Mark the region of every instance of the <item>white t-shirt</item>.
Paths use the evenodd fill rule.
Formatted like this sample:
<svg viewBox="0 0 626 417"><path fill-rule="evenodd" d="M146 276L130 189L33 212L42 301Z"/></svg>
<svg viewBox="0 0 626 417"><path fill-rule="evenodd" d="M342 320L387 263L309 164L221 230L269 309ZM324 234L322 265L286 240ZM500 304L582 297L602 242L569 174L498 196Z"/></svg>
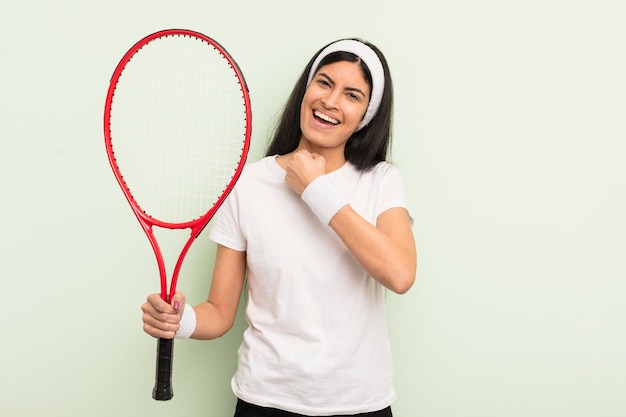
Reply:
<svg viewBox="0 0 626 417"><path fill-rule="evenodd" d="M247 252L248 296L246 315L248 323L239 352L239 365L231 384L235 395L248 403L309 415L353 414L380 410L390 405L395 399L392 361L385 319L385 289L365 272L331 228L321 223L299 196L284 182L285 172L271 156L246 166L238 183L213 219L210 236L215 242L235 250ZM348 199L352 208L373 225L381 212L394 207L407 207L404 184L396 168L384 161L368 172L360 172L350 163L326 175Z"/></svg>

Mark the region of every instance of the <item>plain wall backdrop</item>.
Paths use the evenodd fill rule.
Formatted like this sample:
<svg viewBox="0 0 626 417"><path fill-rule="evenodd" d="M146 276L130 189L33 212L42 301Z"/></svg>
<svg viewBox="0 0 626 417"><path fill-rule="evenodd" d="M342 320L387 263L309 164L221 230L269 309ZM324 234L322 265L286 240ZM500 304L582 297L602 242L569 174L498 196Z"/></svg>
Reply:
<svg viewBox="0 0 626 417"><path fill-rule="evenodd" d="M297 2L292 0L242 1L36 1L4 2L0 8L0 125L1 231L0 415L9 417L210 416L231 416L235 402L229 386L245 321L241 313L231 333L214 342L178 341L175 349L174 400L164 403L151 400L156 342L142 332L140 307L147 294L159 290L152 251L110 172L103 143L102 114L109 77L124 52L141 37L158 30L175 27L197 30L217 39L232 53L246 75L253 105L253 145L249 160L260 159L273 123L304 64L320 46L339 38L357 35L378 45L389 59L396 91L393 158L407 182L420 261L416 284L407 295L387 295L390 335L395 358L398 399L393 408L397 417L611 417L626 416L626 266L626 163L626 4L622 0L386 1ZM194 245L183 268L180 286L193 304L204 300L209 287L214 246L204 234ZM166 244L177 250L176 238Z"/></svg>

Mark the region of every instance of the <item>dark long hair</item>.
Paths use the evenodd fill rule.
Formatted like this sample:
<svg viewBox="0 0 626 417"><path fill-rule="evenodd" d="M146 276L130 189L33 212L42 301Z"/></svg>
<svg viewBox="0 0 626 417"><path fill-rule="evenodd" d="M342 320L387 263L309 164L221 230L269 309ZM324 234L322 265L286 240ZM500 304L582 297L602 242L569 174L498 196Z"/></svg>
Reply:
<svg viewBox="0 0 626 417"><path fill-rule="evenodd" d="M344 154L347 161L351 162L358 170L368 170L381 161L385 161L391 146L391 132L393 101L393 88L388 65L384 56L378 48L370 43L355 39L365 44L377 53L382 64L385 78L385 84L380 106L376 114L367 126L353 133L346 143ZM297 81L285 105L281 116L278 121L271 141L266 151L266 156L281 155L294 151L298 146L302 133L300 122L300 108L307 86L308 77L314 60L326 46L324 46L311 59ZM359 62L365 79L372 89L372 78L370 72L365 63L352 53L339 51L331 53L322 59L318 67L341 61Z"/></svg>

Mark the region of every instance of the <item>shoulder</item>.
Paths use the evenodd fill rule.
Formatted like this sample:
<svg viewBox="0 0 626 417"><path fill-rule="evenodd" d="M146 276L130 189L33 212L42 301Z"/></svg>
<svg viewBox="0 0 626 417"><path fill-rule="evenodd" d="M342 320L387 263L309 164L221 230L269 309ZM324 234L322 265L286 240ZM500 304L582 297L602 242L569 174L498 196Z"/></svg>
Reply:
<svg viewBox="0 0 626 417"><path fill-rule="evenodd" d="M248 176L256 174L264 171L268 169L268 162L273 157L264 157L259 160L253 161L254 162L249 162L245 165L243 169L242 176Z"/></svg>
<svg viewBox="0 0 626 417"><path fill-rule="evenodd" d="M374 166L373 170L377 171L381 173L391 173L400 175L399 174L399 170L396 165L390 162L386 161L381 161Z"/></svg>
<svg viewBox="0 0 626 417"><path fill-rule="evenodd" d="M248 163L244 166L239 182L243 183L254 182L259 180L268 179L276 177L280 177L280 172L277 171L278 166L274 160L274 157L263 157L262 159Z"/></svg>
<svg viewBox="0 0 626 417"><path fill-rule="evenodd" d="M369 171L369 177L368 181L377 186L381 191L382 195L391 196L395 196L392 198L400 198L405 199L406 186L401 173L397 166L391 163L384 161L380 162Z"/></svg>
<svg viewBox="0 0 626 417"><path fill-rule="evenodd" d="M364 186L369 184L370 187L374 186L384 187L389 184L402 184L403 182L400 172L396 166L386 161L381 161L369 169L363 170L359 170L353 165L349 163L341 169L328 175L338 183L345 182L349 184L360 184Z"/></svg>
<svg viewBox="0 0 626 417"><path fill-rule="evenodd" d="M401 174L398 168L393 164L389 162L385 161L381 161L374 166L368 170L362 172L361 175L369 177L376 180L381 180L383 181L391 179L392 180L401 180Z"/></svg>

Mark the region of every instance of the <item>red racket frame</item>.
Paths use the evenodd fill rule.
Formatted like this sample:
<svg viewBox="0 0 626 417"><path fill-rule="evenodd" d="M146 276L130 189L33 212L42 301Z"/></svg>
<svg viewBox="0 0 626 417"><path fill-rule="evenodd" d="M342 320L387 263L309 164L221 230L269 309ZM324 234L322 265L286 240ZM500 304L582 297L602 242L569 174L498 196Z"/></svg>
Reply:
<svg viewBox="0 0 626 417"><path fill-rule="evenodd" d="M206 226L233 188L243 169L249 151L252 122L251 106L248 87L240 68L231 56L218 42L207 36L194 31L182 29L168 29L151 34L138 41L123 57L112 75L106 99L104 118L104 134L107 153L110 164L116 178L126 198L149 240L156 257L161 281L161 298L168 302L175 292L180 270L186 255L193 242ZM240 162L236 169L235 173L225 190L213 206L203 215L196 219L182 223L170 223L153 218L144 212L131 193L116 162L111 138L110 123L110 109L118 79L132 56L148 43L160 37L177 35L188 36L202 39L217 49L228 61L243 88L242 93L244 101L246 118L246 134ZM153 231L153 226L169 229L191 229L190 237L184 246L174 267L170 284L169 292L167 286L167 271L161 250Z"/></svg>

